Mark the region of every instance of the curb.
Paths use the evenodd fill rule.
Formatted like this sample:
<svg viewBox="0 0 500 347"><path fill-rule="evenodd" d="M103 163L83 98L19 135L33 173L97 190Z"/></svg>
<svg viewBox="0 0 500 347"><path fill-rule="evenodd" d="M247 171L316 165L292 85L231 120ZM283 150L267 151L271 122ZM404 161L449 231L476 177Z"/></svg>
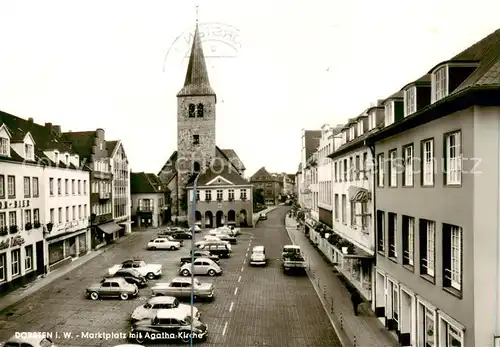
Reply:
<svg viewBox="0 0 500 347"><path fill-rule="evenodd" d="M319 290L315 285L315 283L311 276L309 271L306 272L311 283L329 319L340 342L343 347L350 347L354 345L348 338L345 334L343 330L340 329L337 324L331 316L329 311L328 306L324 299ZM285 229L290 240L294 245L296 244L295 240L288 229L292 227L287 226L286 221L287 216L285 215L284 221Z"/></svg>

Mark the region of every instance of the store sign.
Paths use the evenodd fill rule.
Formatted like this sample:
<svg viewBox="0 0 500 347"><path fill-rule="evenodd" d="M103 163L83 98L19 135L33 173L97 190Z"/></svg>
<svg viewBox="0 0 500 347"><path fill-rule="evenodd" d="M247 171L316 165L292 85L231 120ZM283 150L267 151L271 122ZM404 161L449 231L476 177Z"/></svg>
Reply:
<svg viewBox="0 0 500 347"><path fill-rule="evenodd" d="M30 207L30 201L28 200L19 200L13 201L3 200L5 201L0 201L0 209L6 209L19 208Z"/></svg>
<svg viewBox="0 0 500 347"><path fill-rule="evenodd" d="M5 239L4 241L0 242L0 250L2 250L6 249L10 247L14 247L23 245L25 243L25 239L21 236L17 235L17 236L10 238Z"/></svg>
<svg viewBox="0 0 500 347"><path fill-rule="evenodd" d="M57 229L57 231L71 231L72 228L78 227L79 223L78 221L69 221Z"/></svg>

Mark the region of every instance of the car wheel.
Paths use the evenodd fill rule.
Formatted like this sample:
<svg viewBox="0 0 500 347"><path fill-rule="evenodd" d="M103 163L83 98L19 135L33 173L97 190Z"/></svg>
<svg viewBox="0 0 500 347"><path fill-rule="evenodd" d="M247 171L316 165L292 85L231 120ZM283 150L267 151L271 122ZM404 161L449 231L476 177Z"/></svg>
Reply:
<svg viewBox="0 0 500 347"><path fill-rule="evenodd" d="M156 250L156 247L151 247L148 249L152 250Z"/></svg>
<svg viewBox="0 0 500 347"><path fill-rule="evenodd" d="M208 275L212 277L214 277L216 274L216 272L212 269L211 268L208 272Z"/></svg>
<svg viewBox="0 0 500 347"><path fill-rule="evenodd" d="M186 277L188 277L190 275L190 271L186 269L182 271L182 275Z"/></svg>
<svg viewBox="0 0 500 347"><path fill-rule="evenodd" d="M183 334L181 334L181 341L184 343L189 343L190 341L189 333L185 335Z"/></svg>
<svg viewBox="0 0 500 347"><path fill-rule="evenodd" d="M150 280L152 280L156 277L155 276L154 274L150 272L150 273L147 274L147 278Z"/></svg>
<svg viewBox="0 0 500 347"><path fill-rule="evenodd" d="M175 246L171 246L170 248L171 250L175 250L177 248Z"/></svg>
<svg viewBox="0 0 500 347"><path fill-rule="evenodd" d="M120 295L120 299L126 301L124 300L128 300L129 296L129 294L127 293L121 293Z"/></svg>
<svg viewBox="0 0 500 347"><path fill-rule="evenodd" d="M95 292L91 292L90 297L91 299L95 301L96 300L99 298L99 294L98 293L94 291Z"/></svg>
<svg viewBox="0 0 500 347"><path fill-rule="evenodd" d="M139 344L143 344L145 342L145 338L142 335L142 333L138 332L133 334L135 334L134 340Z"/></svg>

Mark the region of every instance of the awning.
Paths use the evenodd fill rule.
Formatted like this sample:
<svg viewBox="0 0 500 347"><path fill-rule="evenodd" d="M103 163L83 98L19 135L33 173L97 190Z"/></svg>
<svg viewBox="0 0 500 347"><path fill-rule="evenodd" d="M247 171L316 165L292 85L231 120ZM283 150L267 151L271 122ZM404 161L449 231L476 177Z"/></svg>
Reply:
<svg viewBox="0 0 500 347"><path fill-rule="evenodd" d="M125 221L121 222L117 222L118 225L130 225L136 223L133 221Z"/></svg>
<svg viewBox="0 0 500 347"><path fill-rule="evenodd" d="M352 202L366 203L367 202L371 199L371 194L367 189L354 186L350 186L348 189L349 199Z"/></svg>
<svg viewBox="0 0 500 347"><path fill-rule="evenodd" d="M121 227L114 222L109 222L104 224L98 225L98 228L102 231L107 234L112 234L122 229Z"/></svg>

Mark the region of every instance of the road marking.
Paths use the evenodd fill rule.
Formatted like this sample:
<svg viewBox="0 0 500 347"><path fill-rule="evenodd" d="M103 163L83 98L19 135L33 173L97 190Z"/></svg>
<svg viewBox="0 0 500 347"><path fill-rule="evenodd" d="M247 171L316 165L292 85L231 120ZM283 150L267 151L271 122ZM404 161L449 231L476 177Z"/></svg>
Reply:
<svg viewBox="0 0 500 347"><path fill-rule="evenodd" d="M248 247L247 250L247 255L250 249L250 247Z"/></svg>
<svg viewBox="0 0 500 347"><path fill-rule="evenodd" d="M239 282L241 282L241 276L239 276L238 281Z"/></svg>
<svg viewBox="0 0 500 347"><path fill-rule="evenodd" d="M229 310L229 312L232 312L233 307L234 303L235 302L231 302Z"/></svg>
<svg viewBox="0 0 500 347"><path fill-rule="evenodd" d="M244 268L245 267L241 267L241 272L243 272Z"/></svg>
<svg viewBox="0 0 500 347"><path fill-rule="evenodd" d="M246 264L246 258L243 262L243 264Z"/></svg>
<svg viewBox="0 0 500 347"><path fill-rule="evenodd" d="M234 293L234 295L237 295L238 289L238 287L236 287Z"/></svg>
<svg viewBox="0 0 500 347"><path fill-rule="evenodd" d="M245 255L245 259L248 255L248 250Z"/></svg>
<svg viewBox="0 0 500 347"><path fill-rule="evenodd" d="M228 323L226 321L225 323L222 334L224 336L226 332Z"/></svg>

